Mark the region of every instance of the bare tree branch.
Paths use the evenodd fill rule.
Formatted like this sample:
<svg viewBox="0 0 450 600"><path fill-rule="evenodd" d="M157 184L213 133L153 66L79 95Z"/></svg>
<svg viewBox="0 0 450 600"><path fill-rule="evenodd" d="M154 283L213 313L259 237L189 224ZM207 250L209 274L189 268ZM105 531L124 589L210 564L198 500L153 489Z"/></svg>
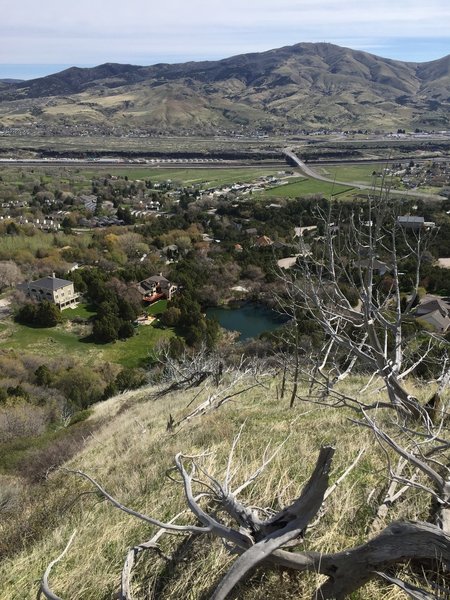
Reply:
<svg viewBox="0 0 450 600"><path fill-rule="evenodd" d="M55 594L54 594L49 585L48 580L52 569L58 562L62 560L68 551L71 545L76 534L76 529L72 534L66 546L61 554L57 558L50 562L43 575L41 584L40 591L48 600L61 600L61 598Z"/></svg>

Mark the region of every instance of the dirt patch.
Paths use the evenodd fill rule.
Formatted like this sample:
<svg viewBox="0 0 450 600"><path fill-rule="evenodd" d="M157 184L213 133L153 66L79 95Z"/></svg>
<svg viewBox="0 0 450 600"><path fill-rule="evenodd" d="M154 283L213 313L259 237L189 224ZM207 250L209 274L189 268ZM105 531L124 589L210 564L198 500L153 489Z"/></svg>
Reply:
<svg viewBox="0 0 450 600"><path fill-rule="evenodd" d="M450 269L450 258L439 258L438 261L438 266L442 268Z"/></svg>
<svg viewBox="0 0 450 600"><path fill-rule="evenodd" d="M2 320L10 316L11 312L11 302L9 298L4 298L0 299L0 320Z"/></svg>

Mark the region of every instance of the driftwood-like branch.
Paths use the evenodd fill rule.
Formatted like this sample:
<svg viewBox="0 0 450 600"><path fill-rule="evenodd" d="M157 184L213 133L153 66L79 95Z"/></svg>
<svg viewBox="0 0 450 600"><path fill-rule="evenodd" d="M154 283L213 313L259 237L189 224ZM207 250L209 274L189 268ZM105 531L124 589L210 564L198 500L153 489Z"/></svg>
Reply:
<svg viewBox="0 0 450 600"><path fill-rule="evenodd" d="M137 558L144 550L152 550L156 551L158 555L170 561L171 557L164 554L158 545L158 541L163 535L167 533L167 529L160 529L149 541L129 549L123 566L121 580L121 593L120 600L133 600L134 598L131 587L132 572ZM171 524L186 512L185 510L174 517L168 524Z"/></svg>
<svg viewBox="0 0 450 600"><path fill-rule="evenodd" d="M377 574L387 581L395 585L407 593L409 597L415 600L440 600L437 596L431 594L409 583L407 583L397 578L393 577L381 572L377 572Z"/></svg>
<svg viewBox="0 0 450 600"><path fill-rule="evenodd" d="M165 523L136 511L127 507L121 503L111 495L95 480L87 474L79 470L74 470L64 469L69 473L78 475L87 480L97 488L98 492L115 507L131 516L138 518L148 523L175 533L194 533L198 534L207 533L211 530L207 527L187 526L177 525L169 523Z"/></svg>
<svg viewBox="0 0 450 600"><path fill-rule="evenodd" d="M76 534L76 529L72 534L66 546L61 554L57 558L50 562L42 578L39 595L43 594L48 600L61 600L61 598L54 593L50 588L48 580L52 569L65 555L68 551L71 545Z"/></svg>
<svg viewBox="0 0 450 600"><path fill-rule="evenodd" d="M417 456L418 452L413 452L403 447L386 432L379 427L363 410L365 422L358 422L359 425L367 427L373 431L378 441L382 442L392 449L404 460L404 464L408 464L428 477L432 487L427 487L417 481L415 476L408 479L403 478L399 473L391 472L391 478L396 480L400 483L426 491L432 497L437 501L439 508L437 515L437 521L445 533L450 534L450 481L448 475L448 468L434 461L430 464L430 458L421 453L419 457ZM428 435L423 434L425 441L432 441L437 438L427 431ZM443 477L434 467L436 463L442 470L447 471L447 477ZM401 431L406 429L400 426Z"/></svg>
<svg viewBox="0 0 450 600"><path fill-rule="evenodd" d="M276 514L273 518L265 522L263 530L265 534L264 538L250 548L236 561L220 583L211 600L225 600L228 594L243 578L249 571L270 556L273 552L294 539L299 537L320 509L328 484L328 477L335 448L329 447L323 447L320 452L314 472L305 487L300 497L290 506Z"/></svg>

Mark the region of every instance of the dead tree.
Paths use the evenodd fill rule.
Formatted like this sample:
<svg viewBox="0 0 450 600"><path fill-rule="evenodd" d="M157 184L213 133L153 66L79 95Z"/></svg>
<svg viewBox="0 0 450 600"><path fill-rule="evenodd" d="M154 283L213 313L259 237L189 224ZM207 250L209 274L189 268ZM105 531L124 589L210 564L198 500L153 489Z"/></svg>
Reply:
<svg viewBox="0 0 450 600"><path fill-rule="evenodd" d="M215 352L210 352L204 347L194 353L184 353L181 357L173 358L167 352L163 352L160 357L163 373L159 389L154 395L154 399L160 399L170 393L180 391L199 390L186 406L184 413L176 418L172 415L168 416L167 430L173 431L188 422L197 417L219 408L228 402L236 399L243 394L254 388L264 386L264 379L272 370L264 360L255 361L241 356L237 363L227 364L223 356Z"/></svg>
<svg viewBox="0 0 450 600"><path fill-rule="evenodd" d="M415 357L409 357L411 341L405 333L405 323L413 321L413 307L418 295L422 258L431 232L426 230L406 231L398 226L395 212L389 198L389 190L384 189L377 198L368 198L367 206L345 220L331 206L329 213L317 215L324 220L325 231L322 239L316 241L311 252L300 239L300 254L297 268L282 276L285 286L284 304L289 314L295 314L292 307L306 310L320 326L325 336L325 343L317 361L316 371L328 378L329 388L348 375L357 363L367 373L377 375L384 381L391 405L400 415L427 420L427 413L415 397L410 394L404 384L405 378L427 359L439 341L436 336L423 332L429 339L428 347ZM414 274L408 282L409 291L402 301L401 289L405 282L401 271L402 263L407 260L414 265ZM442 374L442 380L447 385L450 375L448 371ZM353 303L349 299L349 289L355 296ZM383 272L388 276L383 279L378 275Z"/></svg>
<svg viewBox="0 0 450 600"><path fill-rule="evenodd" d="M250 572L257 567L266 569L281 567L297 573L312 572L324 575L328 578L315 593L314 598L342 600L374 578L383 578L407 591L412 597L432 599L432 595L384 572L412 560L433 566L437 571L450 569L450 537L440 527L422 522L394 522L377 535L363 544L334 553L309 552L298 549L308 532L308 527L318 514L324 503L342 477L333 485L329 487L329 477L335 448L327 446L321 448L313 471L298 497L288 506L269 515L265 510L247 506L238 499L239 494L254 481L281 448L276 449L242 485L233 490L231 486L233 477L232 460L239 435L232 446L224 479L222 483L203 468L200 455L195 457L178 454L175 459L175 470L183 487L187 509L192 515L194 524L178 525L172 520L166 523L125 506L104 489L101 484L82 471L71 471L89 482L100 494L116 508L157 528L157 533L146 543L137 545L127 553L121 579L121 600L130 600L134 598L131 586L133 569L137 556L145 551L155 551L164 556L158 542L163 534L178 534L192 536L203 536L210 541L212 536L218 538L237 558L211 594L211 600L225 600L236 586L243 582ZM41 591L45 597L54 600L60 599L51 589L48 581L52 566L66 553L67 547L62 555L48 566L42 581ZM357 461L342 476L349 473Z"/></svg>

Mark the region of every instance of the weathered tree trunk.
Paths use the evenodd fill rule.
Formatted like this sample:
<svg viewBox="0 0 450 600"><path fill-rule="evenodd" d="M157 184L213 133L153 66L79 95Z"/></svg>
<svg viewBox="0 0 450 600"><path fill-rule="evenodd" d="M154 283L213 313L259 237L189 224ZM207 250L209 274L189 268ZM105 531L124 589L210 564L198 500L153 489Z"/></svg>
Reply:
<svg viewBox="0 0 450 600"><path fill-rule="evenodd" d="M145 544L137 546L128 553L122 579L122 589L129 590L136 552L148 548L157 548L156 538L167 532L204 535L206 541L211 535L221 539L231 551L239 556L217 587L211 598L215 600L226 600L229 594L248 574L256 566L280 566L299 572L312 572L328 576L327 580L314 595L314 599L329 600L343 600L372 579L380 576L384 577L383 571L394 565L400 565L412 560L419 561L432 567L431 571L438 573L450 569L450 537L438 526L420 522L394 522L375 537L359 546L331 554L316 552L294 552L284 549L300 538L321 507L328 490L328 478L334 452L333 447L323 447L320 451L314 471L297 499L268 520L260 520L254 510L239 503L229 488L229 468L223 485L203 471L207 479L206 490L195 496L192 489L193 475L185 469L183 461L188 460L195 464L193 459L177 455L175 461L177 469L183 481L187 505L200 525L177 525L172 522L164 523L126 507L108 493L88 475L79 471L75 472L89 481L114 506L128 514L160 528L155 537ZM70 544L59 558L50 564L43 577L41 589L45 597L52 600L60 600L49 587L48 583L51 567L63 557ZM197 503L199 499L209 495L221 507L220 511L208 512ZM217 514L222 511L228 514L227 525L219 521ZM448 527L448 514L443 514L444 523ZM446 483L445 492L447 499L450 488ZM231 519L235 524L234 529L228 523ZM408 591L408 584L400 583Z"/></svg>

